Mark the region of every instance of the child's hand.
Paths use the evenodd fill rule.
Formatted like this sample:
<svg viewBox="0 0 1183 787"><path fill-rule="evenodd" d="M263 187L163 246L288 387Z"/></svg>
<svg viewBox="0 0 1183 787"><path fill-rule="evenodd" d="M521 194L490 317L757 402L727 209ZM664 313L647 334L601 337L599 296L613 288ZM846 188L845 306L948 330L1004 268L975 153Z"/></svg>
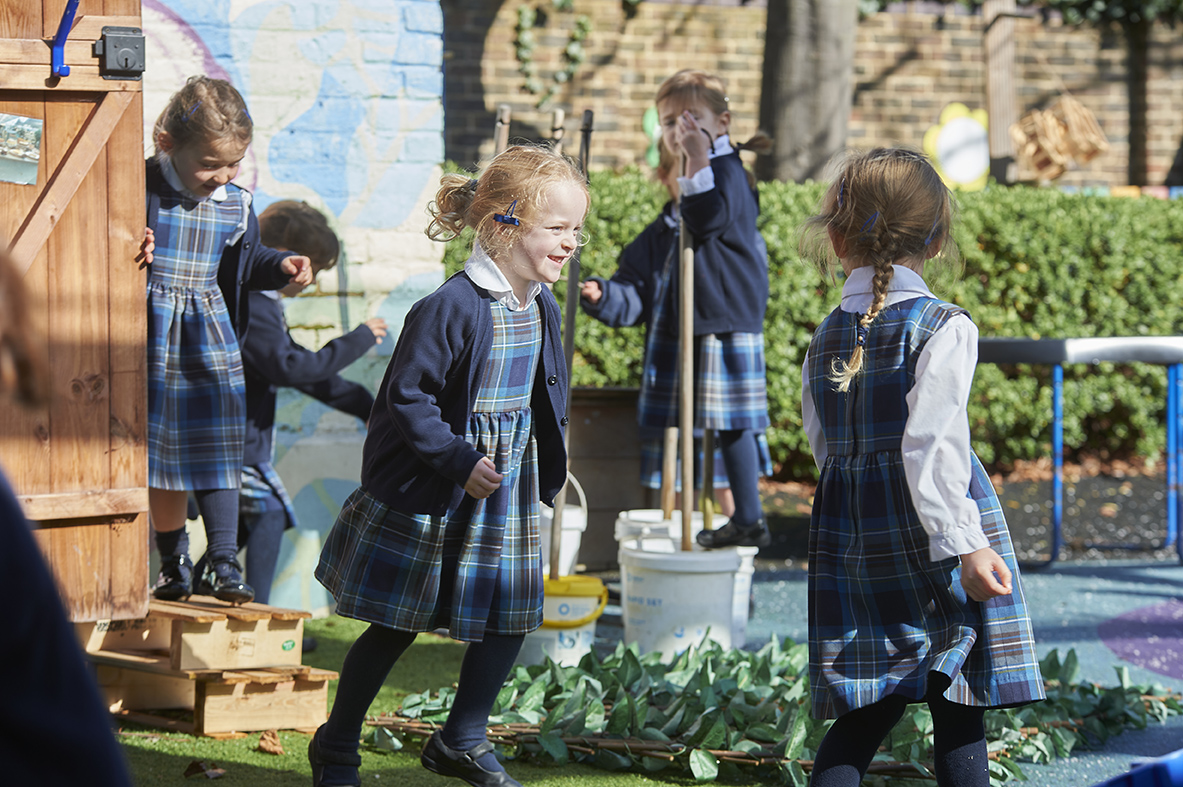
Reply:
<svg viewBox="0 0 1183 787"><path fill-rule="evenodd" d="M376 340L376 344L382 344L382 338L387 335L387 322L382 318L375 317L364 322L363 325L367 326L373 334Z"/></svg>
<svg viewBox="0 0 1183 787"><path fill-rule="evenodd" d="M139 263L141 269L152 264L154 257L154 250L155 246L154 239L154 231L150 228L146 228L144 238L141 243L140 251L134 260Z"/></svg>
<svg viewBox="0 0 1183 787"><path fill-rule="evenodd" d="M1012 592L1011 573L1002 558L991 548L987 547L961 556L961 582L968 596L975 601L983 602L997 596L1008 595Z"/></svg>
<svg viewBox="0 0 1183 787"><path fill-rule="evenodd" d="M674 127L675 152L683 152L687 159L686 172L678 174L689 177L709 165L709 154L712 144L712 140L708 132L700 127L696 119L689 110L684 110L678 119Z"/></svg>
<svg viewBox="0 0 1183 787"><path fill-rule="evenodd" d="M311 284L314 279L310 259L305 256L296 255L285 258L281 264L282 270L290 276L290 283L297 284L305 287Z"/></svg>
<svg viewBox="0 0 1183 787"><path fill-rule="evenodd" d="M482 457L476 464L470 474L469 478L464 487L466 493L476 499L483 499L488 497L499 487L503 476L496 471L494 463L487 457Z"/></svg>
<svg viewBox="0 0 1183 787"><path fill-rule="evenodd" d="M587 300L593 305L598 303L602 296L602 290L599 282L592 280L581 283L581 297Z"/></svg>

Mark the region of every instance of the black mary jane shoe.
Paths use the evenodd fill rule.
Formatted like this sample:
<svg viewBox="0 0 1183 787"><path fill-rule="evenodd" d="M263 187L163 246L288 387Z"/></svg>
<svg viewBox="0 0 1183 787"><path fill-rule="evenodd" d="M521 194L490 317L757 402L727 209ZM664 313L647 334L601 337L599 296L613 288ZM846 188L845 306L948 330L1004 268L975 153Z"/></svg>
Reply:
<svg viewBox="0 0 1183 787"><path fill-rule="evenodd" d="M313 787L360 787L360 778L357 771L361 764L360 755L356 752L349 753L320 748L319 741L320 729L318 729L310 741L308 749L308 758L312 771ZM324 770L326 765L338 766L352 768L352 781L344 781L334 780L331 785L324 782Z"/></svg>
<svg viewBox="0 0 1183 787"><path fill-rule="evenodd" d="M487 740L466 751L454 750L443 744L439 730L433 733L424 746L421 755L421 764L428 770L441 775L458 778L475 787L522 787L520 783L512 778L504 771L490 771L481 766L477 759L493 750L493 744Z"/></svg>
<svg viewBox="0 0 1183 787"><path fill-rule="evenodd" d="M234 604L242 604L252 601L254 597L254 589L243 581L241 566L235 558L229 559L211 560L207 563L193 591L199 595L210 595L222 601Z"/></svg>
<svg viewBox="0 0 1183 787"><path fill-rule="evenodd" d="M182 554L163 558L156 582L152 590L153 597L159 600L168 601L178 601L187 599L193 593L193 579L194 567L191 560L187 554Z"/></svg>
<svg viewBox="0 0 1183 787"><path fill-rule="evenodd" d="M713 549L736 546L744 546L767 547L771 542L771 535L765 521L762 517L755 524L744 526L738 525L734 520L730 520L720 528L712 530L703 530L697 533L696 540L699 545L706 549Z"/></svg>

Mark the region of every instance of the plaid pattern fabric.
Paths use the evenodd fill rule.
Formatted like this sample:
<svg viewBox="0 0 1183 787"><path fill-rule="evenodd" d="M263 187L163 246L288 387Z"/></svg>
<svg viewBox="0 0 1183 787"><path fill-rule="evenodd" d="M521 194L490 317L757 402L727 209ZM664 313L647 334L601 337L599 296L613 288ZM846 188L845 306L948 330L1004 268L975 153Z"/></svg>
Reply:
<svg viewBox="0 0 1183 787"><path fill-rule="evenodd" d="M896 694L917 700L925 695L930 672L941 672L953 681L944 696L961 704L1001 708L1044 699L1044 693L1017 564L1002 511L989 479L976 456L968 496L977 501L987 537L1013 573L1013 594L980 604L965 597L956 557L933 563L928 556L929 539L915 512L906 479L900 445L908 413L905 396L914 383L916 362L927 339L960 309L927 297L889 306L875 319L867 339L864 367L846 394L837 393L828 378L832 358L849 358L854 350L858 315L835 310L817 330L809 348L810 392L822 422L829 454L823 466L813 508L809 547L810 669L813 715L818 718L831 718Z"/></svg>
<svg viewBox="0 0 1183 787"><path fill-rule="evenodd" d="M280 477L270 462L262 462L256 465L243 466L241 477L242 484L239 499L239 514L258 514L273 510L284 510L287 518L287 527L295 527L297 522L292 502Z"/></svg>
<svg viewBox="0 0 1183 787"><path fill-rule="evenodd" d="M445 516L409 515L389 508L359 489L348 499L324 546L315 575L336 598L338 614L405 631L427 631L446 627L454 639L479 642L485 634L520 635L537 629L542 623L542 587L537 450L533 436L530 403L542 334L537 301L519 313L491 301L494 324L493 347L465 438L493 462L504 476L500 488L482 501L465 496L461 504Z"/></svg>
<svg viewBox="0 0 1183 787"><path fill-rule="evenodd" d="M228 311L216 278L225 243L241 232L245 212L243 191L233 188L224 202L190 200L172 192L162 197L155 237L156 248L148 282L148 402L149 486L165 489L229 489L239 487L245 436L245 383L239 347Z"/></svg>
<svg viewBox="0 0 1183 787"><path fill-rule="evenodd" d="M641 428L640 460L641 464L640 478L642 485L651 489L660 489L662 478L664 441L659 429ZM762 476L769 477L773 474L773 466L766 435L762 432L755 432L757 444L759 471ZM721 450L716 447L714 462L714 488L728 488L730 484L724 464ZM700 433L695 439L695 487L701 489L704 455ZM679 449L675 483L675 490L681 492L681 458Z"/></svg>

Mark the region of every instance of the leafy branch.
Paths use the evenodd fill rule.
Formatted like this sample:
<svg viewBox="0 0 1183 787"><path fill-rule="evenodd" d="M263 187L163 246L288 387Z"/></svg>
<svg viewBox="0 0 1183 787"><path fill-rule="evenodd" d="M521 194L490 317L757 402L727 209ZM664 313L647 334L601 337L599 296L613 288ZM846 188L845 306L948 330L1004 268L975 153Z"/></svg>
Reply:
<svg viewBox="0 0 1183 787"><path fill-rule="evenodd" d="M501 690L490 719L489 738L514 754L561 764L578 760L609 770L669 771L693 776L698 781L754 777L784 785L804 787L816 750L831 722L811 719L808 706L807 645L772 640L757 652L724 649L712 641L685 651L666 666L657 654L638 655L635 645L620 645L602 661L591 652L574 668L553 664L516 668ZM1080 683L1076 655L1071 650L1062 661L1055 650L1042 663L1049 699L1020 709L988 711L986 723L992 785L1025 778L1018 761L1047 762L1131 728L1140 728L1181 712L1180 697L1160 686L1133 686L1124 667L1118 670L1119 685L1109 688ZM931 779L933 719L925 704L913 704L894 730L872 764L871 773ZM425 737L446 719L454 696L454 688L408 696L397 715L381 717L369 723L411 737Z"/></svg>
<svg viewBox="0 0 1183 787"><path fill-rule="evenodd" d="M562 53L562 67L554 72L548 85L539 75L536 59L537 41L534 30L540 23L541 15L536 8L523 4L517 8L517 22L515 28L515 56L519 64L518 70L524 79L522 87L528 92L539 97L536 106L540 108L552 100L561 88L571 80L586 58L584 43L593 28L589 15L578 15L571 23L567 41ZM574 7L573 0L551 0L555 9L562 12L572 12Z"/></svg>

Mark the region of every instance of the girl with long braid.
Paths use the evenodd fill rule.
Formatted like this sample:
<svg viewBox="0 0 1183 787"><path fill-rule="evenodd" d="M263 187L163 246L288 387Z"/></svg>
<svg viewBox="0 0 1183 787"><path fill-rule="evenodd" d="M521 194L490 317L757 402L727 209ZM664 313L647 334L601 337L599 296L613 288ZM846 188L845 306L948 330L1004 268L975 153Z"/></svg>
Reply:
<svg viewBox="0 0 1183 787"><path fill-rule="evenodd" d="M809 545L809 621L812 710L816 718L837 718L820 745L811 778L811 787L857 787L881 742L912 702L926 701L933 713L936 780L944 787L988 787L989 779L983 711L1039 701L1045 697L1014 553L997 496L970 444L967 403L977 357L978 330L964 310L933 297L922 277L927 265L958 262L950 232L953 208L947 188L924 156L904 149L877 149L848 159L801 234L801 251L827 273L839 264L846 276L841 303L816 330L805 360L802 404L805 427L821 474L812 511Z"/></svg>

